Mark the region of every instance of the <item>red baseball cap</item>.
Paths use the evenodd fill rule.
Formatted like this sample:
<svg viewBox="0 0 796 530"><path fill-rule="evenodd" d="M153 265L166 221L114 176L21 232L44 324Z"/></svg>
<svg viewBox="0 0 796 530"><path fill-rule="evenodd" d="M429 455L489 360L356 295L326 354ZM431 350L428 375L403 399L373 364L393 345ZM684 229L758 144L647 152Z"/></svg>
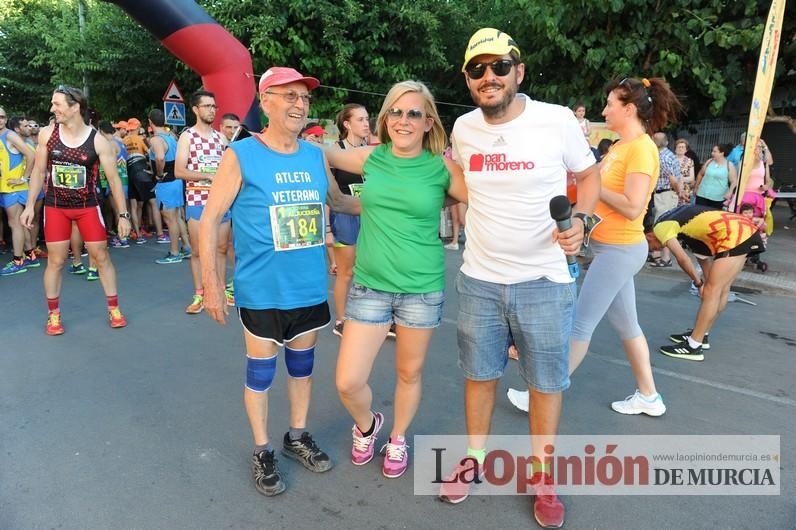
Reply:
<svg viewBox="0 0 796 530"><path fill-rule="evenodd" d="M314 126L309 128L301 132L302 135L313 135L322 137L325 135L325 131L321 126L317 125Z"/></svg>
<svg viewBox="0 0 796 530"><path fill-rule="evenodd" d="M113 128L118 129L127 129L128 125L127 121L122 120L122 121L117 122L112 124Z"/></svg>
<svg viewBox="0 0 796 530"><path fill-rule="evenodd" d="M301 82L305 84L310 91L316 88L320 85L320 81L313 77L304 76L295 69L286 67L272 67L265 72L261 77L259 83L259 92L263 92L270 87L283 85L295 82Z"/></svg>

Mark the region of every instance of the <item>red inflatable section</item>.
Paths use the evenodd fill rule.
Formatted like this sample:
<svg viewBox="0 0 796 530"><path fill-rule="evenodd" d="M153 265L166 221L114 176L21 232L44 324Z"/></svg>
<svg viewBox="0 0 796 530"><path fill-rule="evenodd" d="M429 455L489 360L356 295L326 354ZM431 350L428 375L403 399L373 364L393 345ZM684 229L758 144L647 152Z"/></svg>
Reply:
<svg viewBox="0 0 796 530"><path fill-rule="evenodd" d="M219 24L196 24L179 30L162 40L162 44L194 71L201 76L206 89L216 94L216 103L219 107L214 124L217 129L222 115L231 112L237 114L243 121L249 112L256 93L251 57L247 49ZM188 99L190 94L183 94ZM186 108L191 104L186 101Z"/></svg>

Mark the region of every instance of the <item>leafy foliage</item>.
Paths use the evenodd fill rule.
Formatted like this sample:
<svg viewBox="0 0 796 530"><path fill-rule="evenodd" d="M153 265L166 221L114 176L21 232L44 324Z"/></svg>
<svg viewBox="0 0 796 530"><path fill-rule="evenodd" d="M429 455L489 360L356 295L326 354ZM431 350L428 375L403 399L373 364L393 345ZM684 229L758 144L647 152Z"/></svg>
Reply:
<svg viewBox="0 0 796 530"><path fill-rule="evenodd" d="M689 119L746 111L754 80L762 31L769 4L762 0L606 0L600 3L586 0L467 0L455 3L448 0L383 0L379 2L352 0L199 0L200 4L251 51L256 75L273 65L289 65L322 80L312 114L331 118L344 102L363 102L374 115L381 105L383 95L396 80L418 79L427 83L439 101L461 105L439 105L448 124L471 103L460 73L462 53L470 34L479 27L492 26L512 34L522 50L528 78L522 89L537 98L568 105L582 99L596 118L605 98L601 87L614 75L662 76L668 79L687 107ZM200 79L172 57L157 41L115 5L94 0L83 0L87 9L85 29L81 35L77 13L79 0L5 0L0 6L0 102L7 110L34 114L39 119L45 118L52 86L63 83L81 87L85 75L90 91L90 104L110 119L140 116L159 102L169 80L175 78L186 93L200 86ZM774 102L793 101L796 97L796 23L792 2L783 27Z"/></svg>

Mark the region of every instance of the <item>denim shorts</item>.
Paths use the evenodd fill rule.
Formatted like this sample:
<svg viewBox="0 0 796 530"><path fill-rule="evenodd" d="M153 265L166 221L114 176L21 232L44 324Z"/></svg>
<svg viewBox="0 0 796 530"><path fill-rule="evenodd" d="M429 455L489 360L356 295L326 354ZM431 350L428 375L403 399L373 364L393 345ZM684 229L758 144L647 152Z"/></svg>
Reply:
<svg viewBox="0 0 796 530"><path fill-rule="evenodd" d="M386 325L394 322L398 325L410 328L434 328L439 326L441 322L444 299L444 291L438 291L420 294L408 293L392 293L372 289L353 282L347 298L345 319L367 324Z"/></svg>
<svg viewBox="0 0 796 530"><path fill-rule="evenodd" d="M575 315L576 289L575 283L556 283L544 278L516 284L498 284L474 279L459 272L456 281L459 303L458 328L459 364L468 379L476 381L490 381L501 377L508 362L507 350L513 339L520 353L519 371L528 386L544 393L555 393L566 389L571 385L568 373L569 341Z"/></svg>

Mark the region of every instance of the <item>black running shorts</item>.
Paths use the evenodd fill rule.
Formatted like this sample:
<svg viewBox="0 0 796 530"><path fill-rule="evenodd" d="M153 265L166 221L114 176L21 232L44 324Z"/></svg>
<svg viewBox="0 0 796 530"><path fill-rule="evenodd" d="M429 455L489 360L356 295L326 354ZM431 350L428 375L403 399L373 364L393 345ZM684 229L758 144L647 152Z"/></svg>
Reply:
<svg viewBox="0 0 796 530"><path fill-rule="evenodd" d="M730 250L722 252L716 255L713 259L718 259L728 257L740 256L750 254L757 254L762 253L765 249L763 242L759 233L757 232L738 246Z"/></svg>
<svg viewBox="0 0 796 530"><path fill-rule="evenodd" d="M274 309L259 310L255 309L239 308L239 318L245 330L250 334L259 339L272 341L279 345L289 342L302 335L322 328L328 325L331 319L328 303L325 301L319 304L312 306L286 310Z"/></svg>
<svg viewBox="0 0 796 530"><path fill-rule="evenodd" d="M155 198L154 189L155 183L151 173L147 171L149 167L148 161L143 157L136 157L127 162L128 176L128 194L130 198L145 202Z"/></svg>

